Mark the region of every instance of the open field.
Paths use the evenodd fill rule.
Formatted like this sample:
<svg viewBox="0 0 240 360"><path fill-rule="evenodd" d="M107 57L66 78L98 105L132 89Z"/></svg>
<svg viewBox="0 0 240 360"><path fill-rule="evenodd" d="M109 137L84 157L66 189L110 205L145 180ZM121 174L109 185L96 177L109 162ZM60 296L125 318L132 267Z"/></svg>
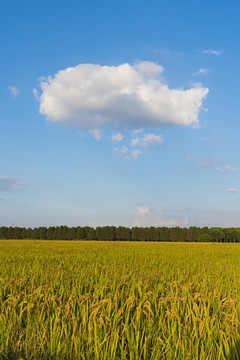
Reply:
<svg viewBox="0 0 240 360"><path fill-rule="evenodd" d="M24 241L1 240L0 245L0 359L133 359L203 359L238 359L237 351L240 331L240 244L155 243L106 242Z"/></svg>

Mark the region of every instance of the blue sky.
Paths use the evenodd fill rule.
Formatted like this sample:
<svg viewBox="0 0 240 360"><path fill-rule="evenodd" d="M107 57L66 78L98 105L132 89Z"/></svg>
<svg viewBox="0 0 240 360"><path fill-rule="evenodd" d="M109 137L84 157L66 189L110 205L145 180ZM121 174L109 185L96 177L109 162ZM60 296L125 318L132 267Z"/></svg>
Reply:
<svg viewBox="0 0 240 360"><path fill-rule="evenodd" d="M0 92L1 96L0 119L1 131L0 152L0 225L31 226L67 225L186 226L240 226L239 143L239 65L240 61L239 26L240 6L237 1L118 1L30 1L2 0L0 18L1 55L0 59L1 73Z"/></svg>

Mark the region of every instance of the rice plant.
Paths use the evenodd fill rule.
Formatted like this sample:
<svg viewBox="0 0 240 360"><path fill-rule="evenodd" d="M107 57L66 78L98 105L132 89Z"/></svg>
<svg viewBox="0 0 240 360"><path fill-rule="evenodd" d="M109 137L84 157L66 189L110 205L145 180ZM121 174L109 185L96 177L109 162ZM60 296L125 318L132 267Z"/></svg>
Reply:
<svg viewBox="0 0 240 360"><path fill-rule="evenodd" d="M52 241L27 241L1 240L0 248L0 359L88 359L127 359L131 360L144 359L196 359L205 360L240 359L240 244L152 243L82 241L78 242Z"/></svg>

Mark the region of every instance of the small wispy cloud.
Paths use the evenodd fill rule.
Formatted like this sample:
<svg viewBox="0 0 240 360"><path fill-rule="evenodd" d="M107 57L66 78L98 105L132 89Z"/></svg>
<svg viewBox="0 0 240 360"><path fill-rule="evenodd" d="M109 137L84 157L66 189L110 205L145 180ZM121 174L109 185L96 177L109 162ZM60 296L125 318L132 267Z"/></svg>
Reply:
<svg viewBox="0 0 240 360"><path fill-rule="evenodd" d="M239 213L240 211L240 209L231 209L229 210L228 211L228 212L233 213Z"/></svg>
<svg viewBox="0 0 240 360"><path fill-rule="evenodd" d="M150 212L150 207L148 206L141 206L137 208L136 215L140 215L141 216L147 214L151 213Z"/></svg>
<svg viewBox="0 0 240 360"><path fill-rule="evenodd" d="M153 208L149 206L139 206L134 214L138 216L138 217L134 219L133 225L136 226L185 226L189 224L189 220L184 214L180 214L177 216L173 218L166 215L165 210L167 209L161 208ZM181 212L188 211L189 207L185 207L183 208L179 208L180 213Z"/></svg>
<svg viewBox="0 0 240 360"><path fill-rule="evenodd" d="M117 134L112 135L112 142L121 142L123 139L123 135L121 133L117 133Z"/></svg>
<svg viewBox="0 0 240 360"><path fill-rule="evenodd" d="M223 169L218 166L219 160L217 159L199 159L197 160L193 159L190 155L189 157L188 155L187 160L194 162L192 163L195 163L195 170L212 169L217 172L223 172Z"/></svg>
<svg viewBox="0 0 240 360"><path fill-rule="evenodd" d="M166 56L184 56L186 55L185 52L181 51L174 51L167 49L150 48L149 50L152 52L157 53L159 53Z"/></svg>
<svg viewBox="0 0 240 360"><path fill-rule="evenodd" d="M133 147L137 145L138 143L139 145L139 138L134 138L136 139L132 139L131 142L131 146L133 146Z"/></svg>
<svg viewBox="0 0 240 360"><path fill-rule="evenodd" d="M156 214L154 215L161 213L165 211L165 209L163 208L157 207L159 208L153 208L149 206L139 206L137 209L136 213L134 214L138 215L142 215L140 216L148 214L152 213L150 214Z"/></svg>
<svg viewBox="0 0 240 360"><path fill-rule="evenodd" d="M206 141L208 141L208 137L201 137L200 136L199 141L205 142Z"/></svg>
<svg viewBox="0 0 240 360"><path fill-rule="evenodd" d="M123 145L121 149L120 150L120 151L122 154L126 154L128 151L128 147L124 146Z"/></svg>
<svg viewBox="0 0 240 360"><path fill-rule="evenodd" d="M238 189L234 188L229 188L225 191L232 193L237 193L238 191Z"/></svg>
<svg viewBox="0 0 240 360"><path fill-rule="evenodd" d="M113 150L113 152L117 155L123 155L127 153L128 151L128 147L124 145L121 146L123 147L118 148L120 147L115 147ZM129 157L126 157L126 159L129 159Z"/></svg>
<svg viewBox="0 0 240 360"><path fill-rule="evenodd" d="M101 132L101 131L97 129L94 129L89 131L90 133L96 140L100 141L102 139Z"/></svg>
<svg viewBox="0 0 240 360"><path fill-rule="evenodd" d="M187 212L191 210L191 208L187 206L183 207L181 207L176 209L177 212Z"/></svg>
<svg viewBox="0 0 240 360"><path fill-rule="evenodd" d="M237 172L239 170L235 167L233 167L229 165L226 165L226 169L233 172Z"/></svg>
<svg viewBox="0 0 240 360"><path fill-rule="evenodd" d="M123 145L121 148L117 147L116 146L113 150L113 152L118 155L123 155L127 153L129 149L128 148L127 146Z"/></svg>
<svg viewBox="0 0 240 360"><path fill-rule="evenodd" d="M11 96L16 97L20 94L20 93L19 89L15 86L8 86L7 88L11 95Z"/></svg>
<svg viewBox="0 0 240 360"><path fill-rule="evenodd" d="M211 159L207 159L205 160L201 160L197 161L196 166L195 164L195 169L198 170L204 169L212 167L214 168L216 167L215 165L215 161Z"/></svg>
<svg viewBox="0 0 240 360"><path fill-rule="evenodd" d="M33 90L33 94L36 100L39 101L40 101L40 98L38 90L35 88Z"/></svg>
<svg viewBox="0 0 240 360"><path fill-rule="evenodd" d="M202 54L206 54L221 55L223 52L223 50L208 49L206 49L202 51L204 53Z"/></svg>
<svg viewBox="0 0 240 360"><path fill-rule="evenodd" d="M188 226L190 222L189 218L184 217L170 218L171 217L160 216L152 215L154 216L149 216L149 214L144 214L144 215L136 219L134 219L133 224L135 226L156 226L154 227L163 226Z"/></svg>
<svg viewBox="0 0 240 360"><path fill-rule="evenodd" d="M217 166L214 166L214 170L217 172L223 172L225 171L221 168Z"/></svg>
<svg viewBox="0 0 240 360"><path fill-rule="evenodd" d="M204 169L211 168L215 171L221 173L225 172L224 171L223 167L221 167L220 168L219 163L221 164L221 160L217 159L204 159L194 160L190 155L189 157L188 155L187 160L193 161L195 164L195 169L198 170ZM225 164L225 169L226 169L233 172L237 172L238 170L238 168L231 166L227 164L226 166Z"/></svg>
<svg viewBox="0 0 240 360"><path fill-rule="evenodd" d="M132 132L132 136L134 136L138 135L138 134L143 132L143 129L141 128L139 129L137 129Z"/></svg>
<svg viewBox="0 0 240 360"><path fill-rule="evenodd" d="M212 71L210 69L206 69L202 68L201 70L200 68L197 72L192 75L196 76L201 75L206 75L210 72Z"/></svg>
<svg viewBox="0 0 240 360"><path fill-rule="evenodd" d="M26 182L14 177L6 175L1 175L0 178L0 189L1 191L5 191L17 189L20 185L24 185L28 183Z"/></svg>
<svg viewBox="0 0 240 360"><path fill-rule="evenodd" d="M163 141L163 139L161 135L156 135L152 133L150 134L143 134L145 135L141 138L138 138L132 139L131 144L133 146L140 145L138 146L145 147L149 147L155 145L161 145Z"/></svg>
<svg viewBox="0 0 240 360"><path fill-rule="evenodd" d="M130 153L130 157L127 157L134 160L137 160L139 156L143 153L141 150L135 149L137 150L135 150L131 152Z"/></svg>

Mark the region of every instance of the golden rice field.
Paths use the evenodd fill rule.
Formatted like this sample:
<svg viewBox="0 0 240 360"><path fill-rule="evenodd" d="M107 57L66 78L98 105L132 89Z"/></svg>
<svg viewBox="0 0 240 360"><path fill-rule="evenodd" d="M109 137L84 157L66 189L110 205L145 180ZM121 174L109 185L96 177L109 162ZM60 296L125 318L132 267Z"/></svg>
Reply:
<svg viewBox="0 0 240 360"><path fill-rule="evenodd" d="M0 248L0 359L104 359L117 360L128 359L134 360L143 359L202 359L240 359L240 244L155 243L72 241L19 241L1 240Z"/></svg>

